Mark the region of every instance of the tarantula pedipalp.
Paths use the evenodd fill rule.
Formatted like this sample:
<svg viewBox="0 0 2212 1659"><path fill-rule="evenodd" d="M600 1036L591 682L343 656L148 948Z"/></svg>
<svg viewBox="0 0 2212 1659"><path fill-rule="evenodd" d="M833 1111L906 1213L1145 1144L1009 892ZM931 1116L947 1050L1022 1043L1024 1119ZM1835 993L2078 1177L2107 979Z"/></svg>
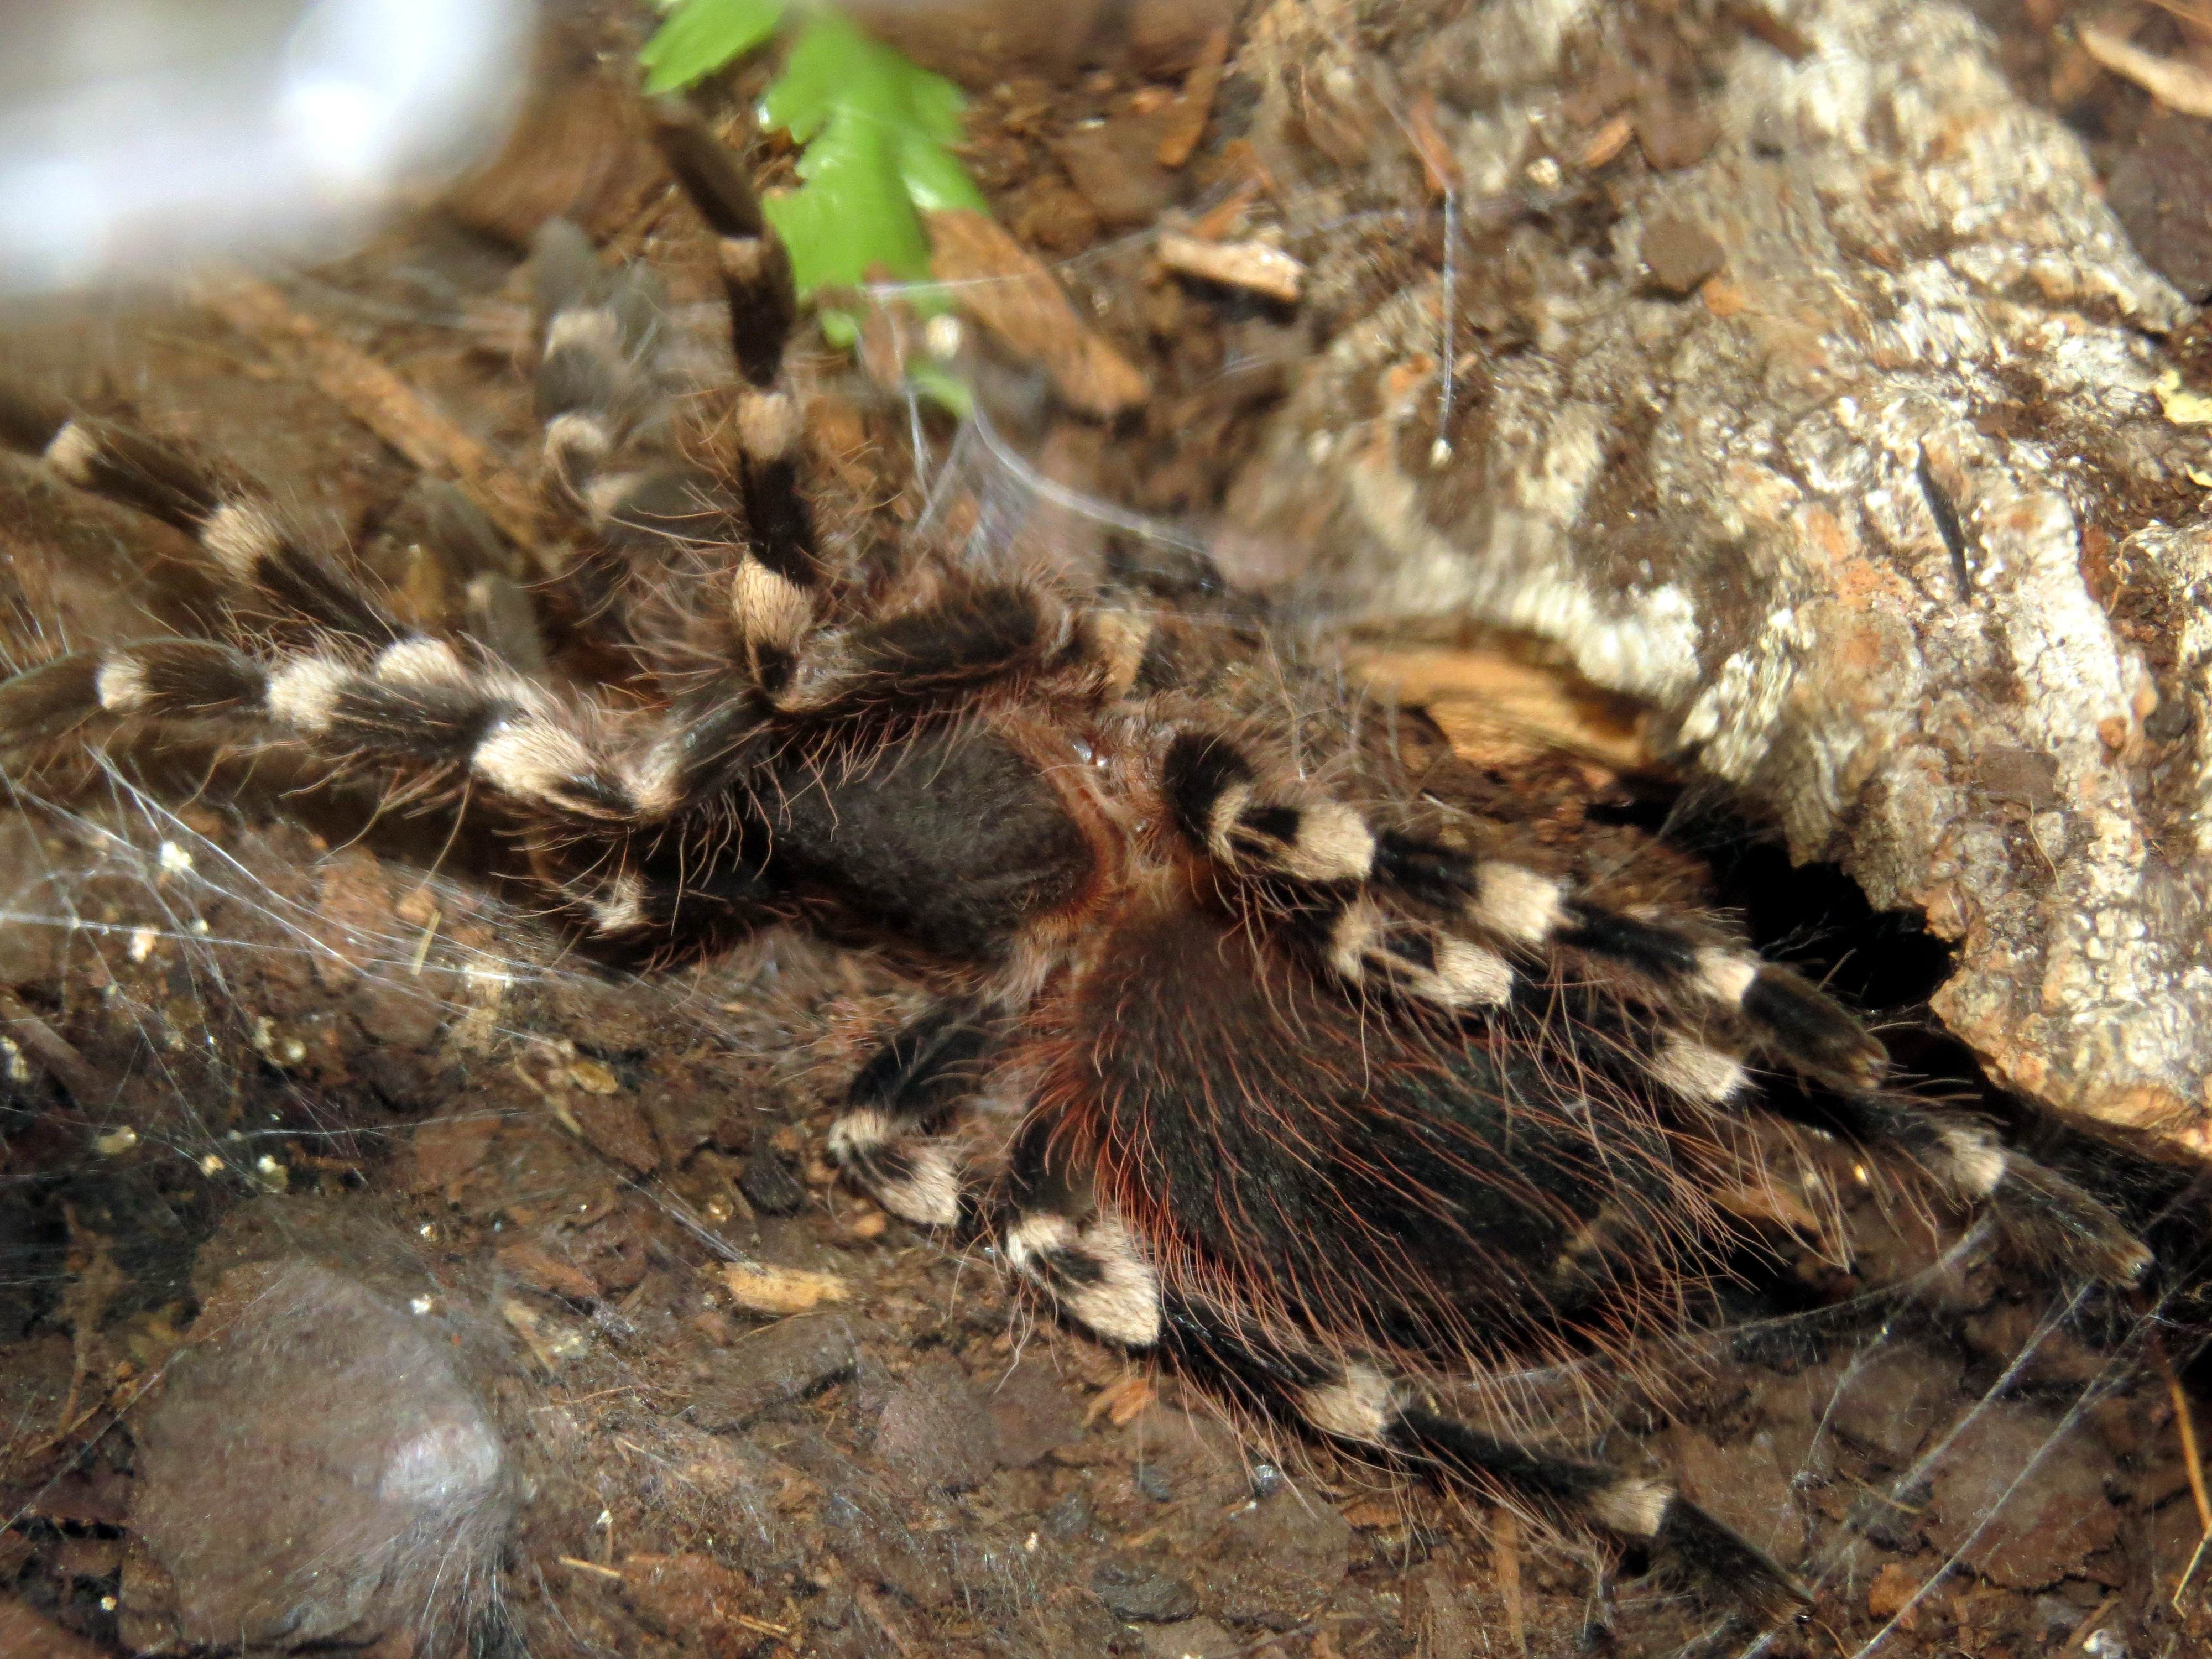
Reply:
<svg viewBox="0 0 2212 1659"><path fill-rule="evenodd" d="M1103 1337L1174 1357L1241 1401L1352 1444L1506 1486L1626 1538L1659 1544L1770 1620L1794 1601L1784 1571L1659 1481L1534 1449L1444 1410L1431 1382L1572 1356L1663 1326L1741 1237L1717 1195L1742 1174L1747 1121L1810 1121L1906 1158L2068 1267L2124 1284L2146 1253L2101 1203L1968 1120L1882 1091L1883 1051L1828 998L1706 920L1611 908L1472 821L1419 805L1341 700L1314 687L1266 635L1200 622L1137 585L1076 592L1057 574L995 574L927 550L843 565L818 547L796 463L802 433L781 357L795 310L787 263L738 172L694 125L671 118L659 135L676 172L719 239L739 377L738 476L725 479L664 454L652 293L558 228L540 240L538 398L548 466L588 533L600 633L634 648L659 681L659 706L644 714L550 678L526 638L422 635L290 538L275 514L163 445L21 396L0 397L0 435L70 480L179 526L283 633L142 641L54 661L0 687L0 733L20 738L89 715L266 720L330 757L460 779L501 809L545 896L606 952L673 960L776 920L884 941L944 994L861 1069L831 1135L831 1152L889 1211L923 1226L986 1225L1013 1267ZM1029 1103L995 1188L972 1195L942 1131L987 1082Z"/></svg>

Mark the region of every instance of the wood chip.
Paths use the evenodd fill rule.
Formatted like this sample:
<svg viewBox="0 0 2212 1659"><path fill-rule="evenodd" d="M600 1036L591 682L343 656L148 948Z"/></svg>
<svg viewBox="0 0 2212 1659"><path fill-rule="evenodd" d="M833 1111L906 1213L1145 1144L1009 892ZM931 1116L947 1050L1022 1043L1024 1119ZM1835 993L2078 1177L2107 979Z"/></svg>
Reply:
<svg viewBox="0 0 2212 1659"><path fill-rule="evenodd" d="M1424 91L1412 101L1407 112L1407 122L1411 144L1421 165L1427 190L1432 198L1443 198L1458 188L1460 173L1449 146L1436 124L1437 102L1433 93Z"/></svg>
<svg viewBox="0 0 2212 1659"><path fill-rule="evenodd" d="M2199 118L2212 117L2212 73L2194 64L2156 55L2136 47L2122 36L2095 22L2081 25L2076 35L2083 49L2100 65L2139 86L2178 113Z"/></svg>
<svg viewBox="0 0 2212 1659"><path fill-rule="evenodd" d="M1190 227L1190 234L1203 241L1220 240L1229 236L1239 219L1260 193L1262 187L1259 179L1247 176L1225 197L1200 216Z"/></svg>
<svg viewBox="0 0 2212 1659"><path fill-rule="evenodd" d="M573 1263L561 1260L537 1244L520 1242L501 1246L495 1255L501 1269L534 1288L580 1302L596 1301L600 1292L596 1281Z"/></svg>
<svg viewBox="0 0 2212 1659"><path fill-rule="evenodd" d="M906 1638L888 1608L862 1584L854 1583L852 1588L855 1603L866 1613L883 1634L900 1659L917 1659L913 1645Z"/></svg>
<svg viewBox="0 0 2212 1659"><path fill-rule="evenodd" d="M489 448L436 410L389 368L336 337L268 283L241 277L204 287L198 296L204 306L256 341L282 364L302 373L348 412L422 471L453 480L471 501L519 546L532 546L537 535L537 513L529 492Z"/></svg>
<svg viewBox="0 0 2212 1659"><path fill-rule="evenodd" d="M1151 1377L1142 1371L1131 1371L1109 1383L1087 1403L1083 1419L1087 1425L1103 1415L1115 1426L1123 1426L1158 1400L1158 1390Z"/></svg>
<svg viewBox="0 0 2212 1659"><path fill-rule="evenodd" d="M1750 307L1750 296L1741 286L1722 276L1716 276L1703 283L1698 295L1708 311L1717 317L1724 319L1740 315Z"/></svg>
<svg viewBox="0 0 2212 1659"><path fill-rule="evenodd" d="M934 276L953 288L952 300L1012 349L1043 365L1070 406L1104 419L1136 405L1150 395L1150 383L1135 366L1085 325L1051 272L987 215L969 210L946 210L927 215Z"/></svg>
<svg viewBox="0 0 2212 1659"><path fill-rule="evenodd" d="M568 1073L568 1081L576 1087L593 1095L611 1096L618 1092L622 1086L619 1080L609 1067L599 1060L580 1055L570 1062Z"/></svg>
<svg viewBox="0 0 2212 1659"><path fill-rule="evenodd" d="M1346 1522L1357 1528L1370 1530L1395 1528L1403 1524L1407 1519L1405 1505L1401 1501L1369 1498L1357 1501L1343 1510L1342 1515Z"/></svg>
<svg viewBox="0 0 2212 1659"><path fill-rule="evenodd" d="M1348 663L1355 673L1397 702L1425 708L1462 757L1480 763L1514 763L1546 752L1564 752L1620 771L1652 765L1637 712L1622 700L1585 689L1565 673L1492 651L1407 650L1354 653Z"/></svg>
<svg viewBox="0 0 2212 1659"><path fill-rule="evenodd" d="M850 1299L849 1285L836 1274L746 1263L726 1263L722 1274L733 1300L738 1306L755 1312L783 1315L806 1312L825 1303L841 1303Z"/></svg>
<svg viewBox="0 0 2212 1659"><path fill-rule="evenodd" d="M1178 233L1164 233L1155 247L1158 258L1170 270L1256 293L1287 304L1295 304L1300 298L1306 266L1277 247L1261 241L1211 242Z"/></svg>
<svg viewBox="0 0 2212 1659"><path fill-rule="evenodd" d="M1594 170L1611 161L1625 149L1634 136L1634 122L1627 114L1617 114L1596 130L1584 147L1580 158L1581 166L1586 170Z"/></svg>
<svg viewBox="0 0 2212 1659"><path fill-rule="evenodd" d="M1170 108L1170 125L1155 150L1160 166L1173 170L1187 163L1203 135L1228 55L1231 32L1224 27L1210 33L1186 81L1182 95Z"/></svg>
<svg viewBox="0 0 2212 1659"><path fill-rule="evenodd" d="M2179 369L2168 368L2153 386L2166 421L2177 425L2212 424L2212 397L2185 389Z"/></svg>
<svg viewBox="0 0 2212 1659"><path fill-rule="evenodd" d="M1723 15L1750 34L1773 47L1793 62L1801 62L1815 50L1814 44L1802 32L1757 0L1729 0L1723 8Z"/></svg>
<svg viewBox="0 0 2212 1659"><path fill-rule="evenodd" d="M1883 1619L1897 1617L1899 1626L1908 1631L1917 1628L1917 1610L1911 1604L1921 1586L1917 1578L1902 1562L1892 1561L1885 1564L1869 1586L1868 1611L1874 1617Z"/></svg>

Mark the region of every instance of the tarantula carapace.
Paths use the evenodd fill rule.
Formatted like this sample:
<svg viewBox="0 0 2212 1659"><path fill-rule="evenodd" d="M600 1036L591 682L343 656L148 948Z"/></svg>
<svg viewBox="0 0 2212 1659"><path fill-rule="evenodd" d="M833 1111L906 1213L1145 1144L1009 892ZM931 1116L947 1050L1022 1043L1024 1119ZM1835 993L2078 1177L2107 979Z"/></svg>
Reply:
<svg viewBox="0 0 2212 1659"><path fill-rule="evenodd" d="M555 490L586 538L600 632L635 651L659 692L650 708L557 682L530 641L492 624L447 639L404 627L349 574L304 551L270 511L164 445L19 395L0 401L0 433L65 478L181 527L270 623L216 639L152 639L52 661L0 687L0 731L18 738L94 715L259 720L331 757L455 780L501 812L544 893L605 951L671 961L778 920L868 933L944 994L861 1069L831 1133L831 1156L889 1211L921 1226L977 1228L1018 1272L1101 1336L1201 1372L1237 1401L1359 1447L1493 1485L1680 1560L1767 1620L1796 1601L1785 1572L1658 1480L1537 1449L1446 1409L1444 1384L1589 1353L1665 1325L1743 1239L1721 1197L1758 1168L1751 1125L1794 1120L1906 1161L2068 1268L2124 1284L2145 1267L2145 1250L2098 1199L2008 1148L1982 1121L1883 1090L1884 1050L1824 994L1704 917L1613 908L1512 853L1493 827L1419 798L1323 676L1305 680L1261 630L1202 621L1137 578L1080 592L1058 574L992 574L928 550L832 561L817 544L797 467L802 423L781 361L796 310L787 260L734 164L691 119L664 114L660 143L719 243L738 377L735 477L669 459L657 359L663 315L641 276L603 266L577 232L556 225L539 241L538 402ZM970 1194L945 1129L984 1091L1025 1103L998 1180Z"/></svg>

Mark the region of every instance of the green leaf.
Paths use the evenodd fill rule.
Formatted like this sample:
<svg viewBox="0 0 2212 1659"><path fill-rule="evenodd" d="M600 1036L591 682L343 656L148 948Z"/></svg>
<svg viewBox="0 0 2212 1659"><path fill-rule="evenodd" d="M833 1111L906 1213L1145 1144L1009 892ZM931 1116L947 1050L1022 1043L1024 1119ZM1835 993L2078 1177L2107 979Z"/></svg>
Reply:
<svg viewBox="0 0 2212 1659"><path fill-rule="evenodd" d="M639 52L640 60L647 71L646 91L655 95L686 88L763 43L773 34L787 10L790 0L677 0L671 16Z"/></svg>
<svg viewBox="0 0 2212 1659"><path fill-rule="evenodd" d="M827 284L858 285L878 265L906 281L929 276L929 244L918 212L961 207L988 211L983 197L947 147L961 141L963 99L956 87L867 37L833 11L812 11L790 52L784 72L763 99L763 118L805 147L797 167L801 187L763 205L790 252L796 285L803 295Z"/></svg>

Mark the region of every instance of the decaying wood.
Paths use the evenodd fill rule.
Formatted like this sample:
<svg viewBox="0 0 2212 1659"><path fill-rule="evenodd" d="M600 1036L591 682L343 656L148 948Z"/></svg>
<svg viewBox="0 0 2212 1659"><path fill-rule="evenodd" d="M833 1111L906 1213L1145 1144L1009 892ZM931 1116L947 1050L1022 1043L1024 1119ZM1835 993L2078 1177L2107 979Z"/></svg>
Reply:
<svg viewBox="0 0 2212 1659"><path fill-rule="evenodd" d="M1445 641L1481 625L1547 640L1591 684L1639 699L1661 757L1733 785L1784 827L1797 858L1839 860L1881 906L1917 907L1959 952L1934 1007L2010 1087L2113 1120L2154 1123L2212 1148L2212 970L2203 927L2212 878L2212 532L2194 476L2212 477L2212 432L2166 417L2157 337L2188 313L2127 244L2073 135L2014 96L1966 9L1927 0L1805 0L1787 20L1812 49L1791 55L1754 30L1705 48L1717 83L1686 116L1717 135L1702 157L1663 170L1612 142L1602 102L1572 103L1574 64L1632 56L1600 39L1626 15L1565 0L1487 1L1378 63L1306 0L1279 0L1255 14L1239 65L1259 82L1258 150L1307 225L1308 294L1345 293L1378 258L1374 240L1323 231L1347 199L1399 203L1398 234L1434 210L1414 147L1391 142L1388 113L1429 94L1470 196L1518 191L1531 210L1476 222L1460 253L1451 429L1438 432L1441 289L1434 263L1335 336L1304 377L1234 495L1220 553L1241 580L1303 595L1358 629ZM1655 285L1638 253L1644 227L1667 217L1703 228L1725 251L1725 274L1678 298ZM1316 137L1316 88L1353 88L1326 114L1368 130L1356 154Z"/></svg>

